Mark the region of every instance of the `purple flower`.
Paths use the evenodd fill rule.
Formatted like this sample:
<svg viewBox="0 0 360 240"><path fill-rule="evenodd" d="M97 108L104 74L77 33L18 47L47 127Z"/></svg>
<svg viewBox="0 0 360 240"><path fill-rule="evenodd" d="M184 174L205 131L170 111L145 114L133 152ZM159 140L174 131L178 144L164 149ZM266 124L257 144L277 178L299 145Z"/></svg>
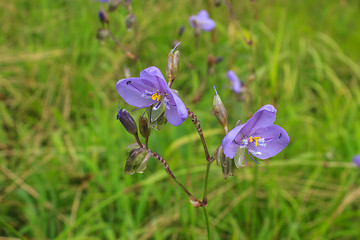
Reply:
<svg viewBox="0 0 360 240"><path fill-rule="evenodd" d="M166 114L166 116L169 123L175 126L182 124L186 119L188 115L186 107L180 98L168 86L160 70L156 67L152 66L141 71L140 78L130 78L119 80L117 83L116 88L120 96L129 104L141 108L148 107L154 105L157 109L164 103Z"/></svg>
<svg viewBox="0 0 360 240"><path fill-rule="evenodd" d="M282 128L273 124L276 117L276 110L274 106L270 105L265 105L258 110L246 123L236 127L227 134L222 141L222 146L226 157L233 158L238 150L243 150L246 148L250 157L255 161L251 156L250 153L260 159L266 159L276 155L286 147L289 142L289 137L286 131Z"/></svg>
<svg viewBox="0 0 360 240"><path fill-rule="evenodd" d="M110 1L108 0L97 0L101 3L104 3Z"/></svg>
<svg viewBox="0 0 360 240"><path fill-rule="evenodd" d="M241 84L238 78L234 72L235 71L230 70L227 72L227 76L232 86L233 91L237 94L239 94L241 91Z"/></svg>
<svg viewBox="0 0 360 240"><path fill-rule="evenodd" d="M210 31L214 29L216 24L215 23L211 18L210 19L208 13L206 10L202 10L197 14L199 15L193 15L189 17L189 22L192 27L196 29L197 28L199 28L204 31Z"/></svg>
<svg viewBox="0 0 360 240"><path fill-rule="evenodd" d="M356 155L353 157L353 162L359 169L360 167L360 154Z"/></svg>

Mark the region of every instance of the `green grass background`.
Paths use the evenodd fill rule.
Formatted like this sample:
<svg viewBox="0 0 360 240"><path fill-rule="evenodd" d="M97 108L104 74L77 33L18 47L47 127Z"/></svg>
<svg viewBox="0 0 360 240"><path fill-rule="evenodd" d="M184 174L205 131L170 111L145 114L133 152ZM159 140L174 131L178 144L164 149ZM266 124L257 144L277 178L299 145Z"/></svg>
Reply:
<svg viewBox="0 0 360 240"><path fill-rule="evenodd" d="M177 1L133 0L133 9L138 22L138 31L127 32L124 23L126 12L123 7L109 15L111 29L121 42L140 57L138 61L129 60L109 39L103 46L94 38L100 25L96 16L101 5L96 1L15 0L0 2L0 236L41 239L206 239L206 225L201 209L193 208L180 188L169 179L162 167L155 159L151 159L145 173L128 176L123 174L127 153L125 147L134 140L115 119L118 103L129 110L135 109L125 104L114 88L118 79L124 78L123 65L129 66L132 76L138 76L142 69L155 65L165 72L167 55L181 25L186 27L182 39L181 67L173 87L178 89L185 104L195 112L202 124L211 154L217 148L224 135L215 117L210 114L213 95L212 84L216 85L229 114L230 128L234 127L238 118L244 122L264 103L274 104L278 110L276 123L286 129L290 137L290 144L277 156L259 165L249 162L248 166L239 170L236 176L224 180L220 169L213 164L210 172L208 209L214 239L360 239L360 188L359 171L351 162L352 155L360 153L360 44L359 0L287 1L255 1L255 11L249 1L233 1L235 15L246 36L252 33L254 40L253 48L244 44L240 29L231 25L228 11L224 4L214 9L217 43L213 45L210 33L201 33L198 50L194 48L193 30L189 26L187 18L207 6L205 1ZM192 124L188 119L179 128L167 124L161 132L151 132L150 147L165 157L176 176L197 196L201 197L206 164L200 141ZM253 68L257 79L247 85L251 95L248 109L230 90L226 74L227 69L232 69L246 82ZM215 73L209 77L203 97L197 105L191 103L207 71L207 54L224 57L224 61L215 67ZM189 69L185 63L191 63L195 68ZM138 117L143 111L137 111L132 114Z"/></svg>

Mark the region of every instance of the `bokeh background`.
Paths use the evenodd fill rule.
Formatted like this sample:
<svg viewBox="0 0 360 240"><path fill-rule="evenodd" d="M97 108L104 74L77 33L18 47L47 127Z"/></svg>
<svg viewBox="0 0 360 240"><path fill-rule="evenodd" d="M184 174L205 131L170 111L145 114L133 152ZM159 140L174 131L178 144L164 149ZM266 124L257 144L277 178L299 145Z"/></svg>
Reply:
<svg viewBox="0 0 360 240"><path fill-rule="evenodd" d="M119 105L133 111L118 95L115 88L117 80L124 78L124 66L128 67L132 76L139 76L140 71L149 66L157 66L165 73L167 55L174 40L181 40L181 61L177 79L173 85L186 105L199 116L211 154L218 147L223 137L223 130L211 113L214 83L228 111L230 127L234 127L237 120L245 121L264 104L273 104L278 110L275 124L282 126L290 136L290 143L280 154L258 165L251 161L234 176L224 180L221 170L214 163L210 173L208 210L214 239L360 239L360 189L359 170L351 162L352 156L360 152L360 24L359 19L360 1L354 0L284 1L232 1L236 22L232 22L225 3L213 8L213 17L216 22L216 43L212 42L211 33L200 33L199 48L194 48L194 32L188 23L188 17L209 6L206 1L133 0L132 7L137 20L137 30L127 31L124 23L127 13L122 6L109 15L110 28L122 45L140 57L137 61L132 60L109 38L102 44L94 37L101 26L97 16L100 9L108 6L95 1L14 0L0 3L0 236L33 239L206 239L206 228L202 210L191 206L186 195L167 175L156 159L151 159L144 174L124 175L124 168L127 155L126 146L134 141L115 118ZM179 128L168 124L160 132L152 131L149 146L165 157L176 176L197 196L201 197L206 164L202 147L191 121L187 120ZM243 102L232 92L225 73L232 68L247 85L250 94ZM196 104L191 103L207 73L207 58L210 54L224 59L208 77L201 100ZM185 25L185 31L179 39L178 29ZM251 46L245 43L244 37L254 39ZM142 114L141 110L132 113L135 118Z"/></svg>

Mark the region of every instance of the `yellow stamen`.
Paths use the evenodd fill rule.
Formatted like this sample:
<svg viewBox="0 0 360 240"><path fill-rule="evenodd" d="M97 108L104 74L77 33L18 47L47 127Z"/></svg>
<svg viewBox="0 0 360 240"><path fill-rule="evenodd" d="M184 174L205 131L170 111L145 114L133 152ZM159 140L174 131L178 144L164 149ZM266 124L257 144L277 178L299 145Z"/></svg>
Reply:
<svg viewBox="0 0 360 240"><path fill-rule="evenodd" d="M152 100L160 101L161 95L160 94L154 93L152 96Z"/></svg>
<svg viewBox="0 0 360 240"><path fill-rule="evenodd" d="M259 141L260 137L254 137L255 141L255 147L257 147L258 143L258 139Z"/></svg>
<svg viewBox="0 0 360 240"><path fill-rule="evenodd" d="M249 140L250 143L253 142L253 137L251 136L250 135Z"/></svg>

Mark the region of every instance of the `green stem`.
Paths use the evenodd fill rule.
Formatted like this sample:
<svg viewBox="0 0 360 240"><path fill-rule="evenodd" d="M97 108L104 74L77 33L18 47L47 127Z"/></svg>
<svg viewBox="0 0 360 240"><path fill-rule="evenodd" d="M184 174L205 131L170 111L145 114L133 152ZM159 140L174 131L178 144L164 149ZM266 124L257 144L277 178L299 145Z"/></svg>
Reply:
<svg viewBox="0 0 360 240"><path fill-rule="evenodd" d="M207 166L206 173L204 181L204 188L203 197L203 201L202 201L205 206L207 203L207 194L208 180L210 169L211 163L212 163L210 160L208 163L207 161Z"/></svg>
<svg viewBox="0 0 360 240"><path fill-rule="evenodd" d="M207 231L208 239L209 240L213 239L211 237L210 225L209 218L207 211L206 206L203 207L206 223L207 227Z"/></svg>
<svg viewBox="0 0 360 240"><path fill-rule="evenodd" d="M213 2L211 0L207 0L207 6L209 14L209 17L212 19L214 19L213 8ZM212 42L215 43L216 43L216 38L215 27L211 32L212 38Z"/></svg>

